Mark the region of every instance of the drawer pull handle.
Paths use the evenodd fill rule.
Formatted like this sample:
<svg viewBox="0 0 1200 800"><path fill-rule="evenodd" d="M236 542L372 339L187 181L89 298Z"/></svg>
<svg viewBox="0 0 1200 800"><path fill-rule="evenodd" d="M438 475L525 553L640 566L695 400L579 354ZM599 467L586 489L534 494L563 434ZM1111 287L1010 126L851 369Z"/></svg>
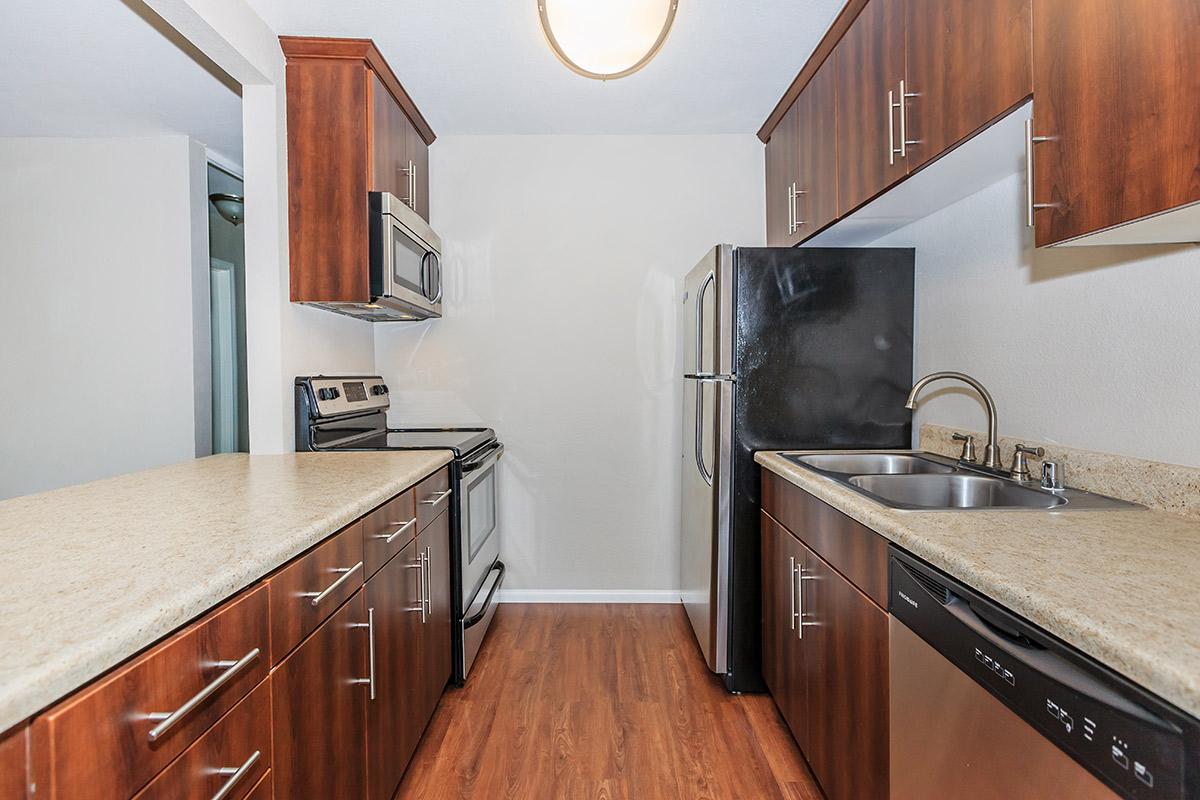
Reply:
<svg viewBox="0 0 1200 800"><path fill-rule="evenodd" d="M404 523L397 522L392 524L401 526L397 530L390 534L377 534L375 538L385 540L385 544L390 544L400 535L411 528L417 521L416 517Z"/></svg>
<svg viewBox="0 0 1200 800"><path fill-rule="evenodd" d="M215 773L222 776L229 775L228 779L211 798L211 800L224 800L229 797L237 785L254 767L260 759L261 751L256 751L239 767L234 768L228 767L218 768Z"/></svg>
<svg viewBox="0 0 1200 800"><path fill-rule="evenodd" d="M324 600L338 589L358 571L364 566L361 561L351 567L347 568L336 568L332 571L336 573L341 573L341 577L324 590L318 593L314 592L300 593L301 597L311 598L311 606L316 607Z"/></svg>
<svg viewBox="0 0 1200 800"><path fill-rule="evenodd" d="M168 732L182 719L220 689L260 655L260 648L254 648L239 660L235 661L224 660L216 662L216 666L226 670L173 712L155 712L147 715L147 719L158 722L148 733L149 742L156 742Z"/></svg>
<svg viewBox="0 0 1200 800"><path fill-rule="evenodd" d="M428 498L419 502L423 505L437 506L451 495L452 489L448 489L435 495L432 495Z"/></svg>

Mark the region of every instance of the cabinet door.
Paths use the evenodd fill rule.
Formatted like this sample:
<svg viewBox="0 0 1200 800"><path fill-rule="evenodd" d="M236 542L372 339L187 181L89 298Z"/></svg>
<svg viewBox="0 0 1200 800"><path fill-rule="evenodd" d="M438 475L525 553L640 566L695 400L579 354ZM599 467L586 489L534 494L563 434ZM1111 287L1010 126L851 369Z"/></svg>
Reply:
<svg viewBox="0 0 1200 800"><path fill-rule="evenodd" d="M422 218L429 221L429 166L428 147L413 124L406 117L405 121L407 125L406 146L407 159L414 173L412 179L413 201L413 207Z"/></svg>
<svg viewBox="0 0 1200 800"><path fill-rule="evenodd" d="M1034 8L1034 134L1052 139L1035 144L1035 203L1051 205L1035 211L1036 245L1049 245L1200 200L1200 46L1200 5L1194 0L1036 0Z"/></svg>
<svg viewBox="0 0 1200 800"><path fill-rule="evenodd" d="M372 800L390 800L411 758L425 725L423 710L425 702L420 679L423 669L423 630L421 608L423 563L419 556L419 545L414 539L365 584L366 603L374 623L375 694L367 706L367 753L368 797Z"/></svg>
<svg viewBox="0 0 1200 800"><path fill-rule="evenodd" d="M899 103L900 83L905 77L904 0L870 0L835 48L839 145L838 172L839 214L846 215L904 177L907 171L905 158L899 153L901 140L898 110L891 103Z"/></svg>
<svg viewBox="0 0 1200 800"><path fill-rule="evenodd" d="M799 104L795 102L779 122L766 145L765 164L767 242L768 246L791 246L796 242L795 209L793 193L798 181L799 144L797 140Z"/></svg>
<svg viewBox="0 0 1200 800"><path fill-rule="evenodd" d="M426 553L427 609L422 645L424 650L423 667L423 681L426 715L422 722L422 729L438 704L451 675L451 609L449 527L450 511L445 511L426 527L418 537L418 546Z"/></svg>
<svg viewBox="0 0 1200 800"><path fill-rule="evenodd" d="M25 724L0 736L0 798L11 798L15 800L26 797L27 728Z"/></svg>
<svg viewBox="0 0 1200 800"><path fill-rule="evenodd" d="M383 84L374 73L369 70L365 73L370 84L370 131L371 151L370 155L371 173L368 190L388 192L402 200L407 200L409 192L409 182L407 172L407 157L409 121Z"/></svg>
<svg viewBox="0 0 1200 800"><path fill-rule="evenodd" d="M815 734L807 741L806 755L829 800L886 800L888 793L888 636L887 613L805 546L799 545L804 553L804 573L802 583L804 638L808 666L809 723Z"/></svg>
<svg viewBox="0 0 1200 800"><path fill-rule="evenodd" d="M798 589L803 561L801 546L793 536L767 515L762 514L763 576L763 662L764 678L780 712L802 751L807 749L809 727L808 692L805 677L806 664Z"/></svg>
<svg viewBox="0 0 1200 800"><path fill-rule="evenodd" d="M803 240L816 233L838 217L838 207L836 81L836 70L832 61L828 59L816 73L797 99L798 180L797 187L800 193L795 199L797 240Z"/></svg>
<svg viewBox="0 0 1200 800"><path fill-rule="evenodd" d="M1032 93L1032 41L1030 0L906 0L907 92L917 95L906 100L907 137L918 143L906 146L910 172L959 143L1026 99Z"/></svg>
<svg viewBox="0 0 1200 800"><path fill-rule="evenodd" d="M324 623L274 670L271 681L272 692L274 760L272 765L277 798L361 798L365 791L365 716L368 699L367 620L361 589Z"/></svg>

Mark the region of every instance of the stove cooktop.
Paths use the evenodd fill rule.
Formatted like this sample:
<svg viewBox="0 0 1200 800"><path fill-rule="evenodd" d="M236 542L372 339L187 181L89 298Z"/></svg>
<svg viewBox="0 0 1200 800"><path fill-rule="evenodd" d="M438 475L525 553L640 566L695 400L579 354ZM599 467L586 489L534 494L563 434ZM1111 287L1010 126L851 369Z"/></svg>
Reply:
<svg viewBox="0 0 1200 800"><path fill-rule="evenodd" d="M488 428L406 428L393 429L356 440L343 447L336 447L331 449L358 450L393 450L448 449L453 451L456 457L461 457L496 439L495 430Z"/></svg>

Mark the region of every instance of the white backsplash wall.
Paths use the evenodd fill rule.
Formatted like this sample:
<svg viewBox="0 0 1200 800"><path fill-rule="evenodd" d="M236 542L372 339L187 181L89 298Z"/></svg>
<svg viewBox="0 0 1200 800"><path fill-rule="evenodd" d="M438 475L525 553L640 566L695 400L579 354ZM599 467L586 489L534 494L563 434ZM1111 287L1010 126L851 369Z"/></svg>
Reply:
<svg viewBox="0 0 1200 800"><path fill-rule="evenodd" d="M0 432L0 499L188 459L208 452L211 442L208 286L207 195L204 147L182 135L148 138L92 139L42 138L0 139L0 168L7 189L0 195L0 317L4 423Z"/></svg>
<svg viewBox="0 0 1200 800"><path fill-rule="evenodd" d="M1200 247L1180 246L1034 249L1023 219L1024 183L1016 175L882 239L874 244L917 247L916 373L960 369L980 379L996 398L1001 433L1172 463L1200 466L1200 322ZM934 392L938 384L927 389L917 420L979 431L984 425L984 410L974 396L958 390Z"/></svg>
<svg viewBox="0 0 1200 800"><path fill-rule="evenodd" d="M675 315L684 275L719 241L761 245L764 235L762 145L751 135L725 136L446 136L431 149L431 221L444 240L446 279L445 318L433 322L376 326L375 365L393 389L391 424L482 422L496 428L507 447L501 475L503 542L509 597L574 597L554 592L598 592L590 598L674 599L678 581L679 463L681 402Z"/></svg>

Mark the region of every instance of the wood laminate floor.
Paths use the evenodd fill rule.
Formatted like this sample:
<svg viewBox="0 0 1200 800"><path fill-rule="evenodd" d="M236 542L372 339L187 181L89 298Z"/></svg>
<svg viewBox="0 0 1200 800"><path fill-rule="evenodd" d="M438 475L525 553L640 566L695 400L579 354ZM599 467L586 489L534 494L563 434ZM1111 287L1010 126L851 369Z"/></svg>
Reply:
<svg viewBox="0 0 1200 800"><path fill-rule="evenodd" d="M559 798L721 800L772 798L819 800L822 796L769 695L729 695L706 668L680 605L504 605L499 608L466 688L447 690L396 796L398 800L450 798L555 800Z"/></svg>

